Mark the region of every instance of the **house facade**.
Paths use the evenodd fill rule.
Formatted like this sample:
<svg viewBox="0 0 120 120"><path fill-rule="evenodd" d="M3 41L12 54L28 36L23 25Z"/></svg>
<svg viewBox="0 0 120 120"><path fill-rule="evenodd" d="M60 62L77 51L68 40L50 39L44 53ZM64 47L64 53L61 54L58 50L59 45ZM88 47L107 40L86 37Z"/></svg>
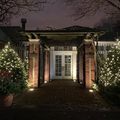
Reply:
<svg viewBox="0 0 120 120"><path fill-rule="evenodd" d="M19 55L23 55L25 60L26 56L28 58L29 68L29 78L28 83L29 87L38 87L42 84L50 82L53 80L73 80L73 82L77 82L84 87L89 88L91 88L96 78L97 67L96 58L96 53L102 54L105 56L107 56L108 47L116 43L112 40L115 39L115 35L110 41L110 39L106 40L105 32L98 31L95 29L85 27L77 26L71 26L73 27L68 27L63 29L49 30L25 30L23 29L19 31L17 31L16 35L8 34L7 37L10 35L14 37L9 40L5 39L8 41L15 39L17 40L19 35L23 37L19 37L20 41L15 43L20 47L17 47L17 48ZM2 36L0 42L3 43L2 40ZM6 32L2 30L4 33Z"/></svg>
<svg viewBox="0 0 120 120"><path fill-rule="evenodd" d="M96 35L101 34L103 34L93 29L82 27L74 26L68 28L56 30L33 30L25 31L25 35L29 36L28 37L29 43L29 85L31 87L39 87L42 83L47 83L53 80L63 80L61 79L73 80L74 82L78 82L83 86L87 88L91 88L95 79L96 63L96 46L95 48Z"/></svg>

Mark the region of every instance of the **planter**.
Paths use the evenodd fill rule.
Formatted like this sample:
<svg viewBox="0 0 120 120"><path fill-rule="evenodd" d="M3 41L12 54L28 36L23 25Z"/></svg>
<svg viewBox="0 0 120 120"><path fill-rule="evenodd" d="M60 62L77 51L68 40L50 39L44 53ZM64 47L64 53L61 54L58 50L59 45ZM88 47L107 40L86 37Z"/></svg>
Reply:
<svg viewBox="0 0 120 120"><path fill-rule="evenodd" d="M0 97L1 98L0 101L0 107L10 107L12 105L13 99L13 94L8 94L10 95L4 95Z"/></svg>

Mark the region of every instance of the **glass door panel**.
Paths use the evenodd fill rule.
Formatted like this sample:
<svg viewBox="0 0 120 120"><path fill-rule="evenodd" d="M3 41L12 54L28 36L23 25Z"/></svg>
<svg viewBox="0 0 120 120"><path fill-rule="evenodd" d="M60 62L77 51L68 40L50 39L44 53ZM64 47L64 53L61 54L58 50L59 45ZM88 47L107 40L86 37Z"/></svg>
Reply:
<svg viewBox="0 0 120 120"><path fill-rule="evenodd" d="M71 71L72 69L72 56L70 55L65 55L59 54L61 55L55 55L55 78L58 79L71 79L72 75Z"/></svg>
<svg viewBox="0 0 120 120"><path fill-rule="evenodd" d="M71 76L71 55L65 55L65 76Z"/></svg>
<svg viewBox="0 0 120 120"><path fill-rule="evenodd" d="M62 76L62 56L60 55L56 55L55 58L55 75L58 76Z"/></svg>

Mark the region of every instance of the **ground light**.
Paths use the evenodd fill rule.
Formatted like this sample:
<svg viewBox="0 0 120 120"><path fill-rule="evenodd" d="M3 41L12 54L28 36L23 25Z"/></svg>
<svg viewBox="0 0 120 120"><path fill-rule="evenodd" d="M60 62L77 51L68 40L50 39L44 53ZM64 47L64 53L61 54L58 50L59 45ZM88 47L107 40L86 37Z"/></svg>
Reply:
<svg viewBox="0 0 120 120"><path fill-rule="evenodd" d="M29 88L29 91L32 91L30 92L34 91L34 88Z"/></svg>
<svg viewBox="0 0 120 120"><path fill-rule="evenodd" d="M46 84L47 82L45 79L44 83Z"/></svg>
<svg viewBox="0 0 120 120"><path fill-rule="evenodd" d="M93 89L89 89L89 92L92 93L95 91Z"/></svg>
<svg viewBox="0 0 120 120"><path fill-rule="evenodd" d="M75 78L73 81L74 82L76 82Z"/></svg>

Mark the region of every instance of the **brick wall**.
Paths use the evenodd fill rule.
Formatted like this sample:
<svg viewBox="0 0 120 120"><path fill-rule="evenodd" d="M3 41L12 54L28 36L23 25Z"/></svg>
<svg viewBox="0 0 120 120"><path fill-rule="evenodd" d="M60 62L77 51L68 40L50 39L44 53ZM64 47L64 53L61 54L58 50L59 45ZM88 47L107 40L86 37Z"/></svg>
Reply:
<svg viewBox="0 0 120 120"><path fill-rule="evenodd" d="M36 87L38 87L38 76L39 72L38 74L39 70L39 41L36 42L35 40L35 43L33 39L32 43L30 40L29 49L29 86Z"/></svg>
<svg viewBox="0 0 120 120"><path fill-rule="evenodd" d="M44 76L44 82L48 82L50 78L50 52L47 50L45 50L45 63Z"/></svg>
<svg viewBox="0 0 120 120"><path fill-rule="evenodd" d="M78 51L79 53L79 59L78 57L79 61L78 59L79 65L78 63L79 67L79 82L83 84L86 88L91 88L94 80L95 80L95 55L94 44L92 44L92 40L90 41L84 41L82 45L81 46Z"/></svg>
<svg viewBox="0 0 120 120"><path fill-rule="evenodd" d="M95 79L95 55L94 57L95 53L94 55L95 50L94 52L94 47L92 43L92 42L87 43L86 41L85 46L85 78L86 88L91 88L93 84L93 82Z"/></svg>

